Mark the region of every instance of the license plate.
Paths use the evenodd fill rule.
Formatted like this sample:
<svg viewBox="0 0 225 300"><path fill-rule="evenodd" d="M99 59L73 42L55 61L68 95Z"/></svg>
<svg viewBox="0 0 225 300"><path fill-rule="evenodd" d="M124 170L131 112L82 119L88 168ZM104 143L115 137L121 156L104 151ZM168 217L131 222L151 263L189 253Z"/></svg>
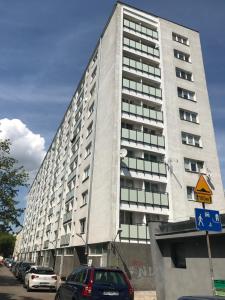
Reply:
<svg viewBox="0 0 225 300"><path fill-rule="evenodd" d="M50 283L44 282L40 282L41 285L48 285Z"/></svg>
<svg viewBox="0 0 225 300"><path fill-rule="evenodd" d="M119 294L119 292L109 291L105 291L104 290L103 295L110 296L118 296Z"/></svg>

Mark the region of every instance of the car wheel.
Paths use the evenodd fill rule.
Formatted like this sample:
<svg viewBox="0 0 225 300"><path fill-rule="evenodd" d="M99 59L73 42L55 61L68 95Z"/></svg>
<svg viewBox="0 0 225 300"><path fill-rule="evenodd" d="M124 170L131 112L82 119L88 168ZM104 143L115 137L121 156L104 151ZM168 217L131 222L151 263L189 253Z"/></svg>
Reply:
<svg viewBox="0 0 225 300"><path fill-rule="evenodd" d="M60 296L61 295L57 294L56 293L55 300L61 300Z"/></svg>
<svg viewBox="0 0 225 300"><path fill-rule="evenodd" d="M29 281L28 281L27 285L26 289L27 287L27 292L30 292L31 290L29 285Z"/></svg>

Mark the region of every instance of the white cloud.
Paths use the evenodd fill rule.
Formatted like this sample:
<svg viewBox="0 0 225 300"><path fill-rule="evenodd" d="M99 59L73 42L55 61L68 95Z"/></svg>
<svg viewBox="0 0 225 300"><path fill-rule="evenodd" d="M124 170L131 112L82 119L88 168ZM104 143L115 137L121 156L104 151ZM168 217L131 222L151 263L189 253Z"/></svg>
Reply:
<svg viewBox="0 0 225 300"><path fill-rule="evenodd" d="M45 155L45 139L38 134L33 133L21 120L17 119L9 119L5 118L0 120L0 138L5 138L10 139L11 143L12 143L11 148L11 156L18 160L19 165L23 165L25 169L29 172L30 177L30 181L32 181Z"/></svg>

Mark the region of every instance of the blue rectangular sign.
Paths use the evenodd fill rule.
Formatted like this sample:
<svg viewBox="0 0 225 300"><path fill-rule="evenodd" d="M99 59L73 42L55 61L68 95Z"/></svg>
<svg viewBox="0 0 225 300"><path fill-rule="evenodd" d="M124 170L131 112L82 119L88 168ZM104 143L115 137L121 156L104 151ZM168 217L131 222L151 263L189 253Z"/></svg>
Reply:
<svg viewBox="0 0 225 300"><path fill-rule="evenodd" d="M222 231L222 224L221 226L219 211L203 209L199 208L195 208L195 221L197 230L204 231L214 231L218 232Z"/></svg>

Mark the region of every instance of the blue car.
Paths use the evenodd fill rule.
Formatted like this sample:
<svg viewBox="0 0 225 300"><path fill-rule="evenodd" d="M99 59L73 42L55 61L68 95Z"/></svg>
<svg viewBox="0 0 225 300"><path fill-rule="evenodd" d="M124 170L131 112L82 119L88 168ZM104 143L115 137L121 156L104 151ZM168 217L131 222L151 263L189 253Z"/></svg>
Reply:
<svg viewBox="0 0 225 300"><path fill-rule="evenodd" d="M82 300L86 299L95 300L134 300L134 291L129 280L123 271L119 269L100 268L90 267L81 267L76 269L71 273L63 284L59 288L55 297L55 300Z"/></svg>

